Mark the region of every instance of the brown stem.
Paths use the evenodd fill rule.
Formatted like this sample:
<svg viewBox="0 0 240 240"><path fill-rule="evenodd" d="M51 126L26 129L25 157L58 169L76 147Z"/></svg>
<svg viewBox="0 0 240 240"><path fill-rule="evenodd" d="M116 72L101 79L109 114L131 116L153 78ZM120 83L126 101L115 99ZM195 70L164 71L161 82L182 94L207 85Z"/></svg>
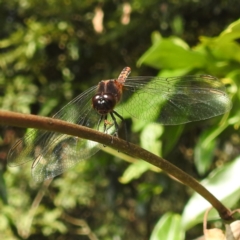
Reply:
<svg viewBox="0 0 240 240"><path fill-rule="evenodd" d="M56 119L26 114L22 114L13 112L5 111L0 111L0 124L26 128L35 128L49 131L53 131L62 133L94 141L118 150L136 158L139 158L144 160L163 170L174 177L187 186L191 187L193 189L209 202L218 212L220 216L223 220L232 220L231 211L227 208L213 195L195 179L167 161L162 158L155 155L143 149L138 146L120 139L89 128Z"/></svg>

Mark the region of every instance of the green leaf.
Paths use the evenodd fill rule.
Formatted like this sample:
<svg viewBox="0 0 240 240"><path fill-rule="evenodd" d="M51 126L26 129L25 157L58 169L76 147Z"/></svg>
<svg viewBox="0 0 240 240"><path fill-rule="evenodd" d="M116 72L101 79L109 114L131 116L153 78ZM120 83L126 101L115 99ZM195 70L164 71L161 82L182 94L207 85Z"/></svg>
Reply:
<svg viewBox="0 0 240 240"><path fill-rule="evenodd" d="M150 237L150 240L158 240L162 239L167 240L183 240L184 238L184 231L182 230L181 223L181 218L179 214L176 214L168 212L169 213L164 214L161 218L157 223L154 228L152 233Z"/></svg>
<svg viewBox="0 0 240 240"><path fill-rule="evenodd" d="M204 180L200 183L204 186L222 202L229 208L230 208L240 199L239 182L240 156L231 163L227 164L222 167L215 170ZM194 193L184 209L182 223L185 229L188 229L197 224L203 221L203 217L206 210L212 205L208 202L198 194ZM208 219L214 219L219 218L218 213L214 210L210 211Z"/></svg>
<svg viewBox="0 0 240 240"><path fill-rule="evenodd" d="M223 65L231 64L227 61L232 60L240 62L240 47L239 43L236 42L231 39L226 39L223 41L219 40L219 38L202 37L200 38L202 43L203 44L199 44L196 48L198 51L204 53L204 50L206 55L209 55L209 58L211 58L211 63L209 60L209 65L214 64L215 61L217 65L219 68Z"/></svg>
<svg viewBox="0 0 240 240"><path fill-rule="evenodd" d="M208 171L213 159L214 151L216 147L217 141L218 136L229 126L229 122L225 120L225 122L211 128L205 131L201 134L197 143L194 149L194 162L199 174L202 175L206 173L206 171Z"/></svg>
<svg viewBox="0 0 240 240"><path fill-rule="evenodd" d="M220 125L221 126L215 126L210 129L205 131L201 134L197 144L196 145L194 149L194 159L196 167L199 173L200 174L204 174L209 169L210 165L211 165L215 147L216 147L216 139L223 130L229 125L226 121L225 123Z"/></svg>
<svg viewBox="0 0 240 240"><path fill-rule="evenodd" d="M151 34L151 39L153 44L158 42L158 41L162 39L162 37L160 33L161 32L155 31Z"/></svg>
<svg viewBox="0 0 240 240"><path fill-rule="evenodd" d="M219 36L213 38L209 37L201 37L200 39L203 44L206 45L214 47L219 46L219 45L224 46L224 45L234 41L236 39L240 38L240 20L236 20L238 21L234 22L227 27ZM222 50L224 50L223 48Z"/></svg>
<svg viewBox="0 0 240 240"><path fill-rule="evenodd" d="M155 195L159 196L162 192L163 191L163 187L157 183L154 184L152 183L143 182L139 184L137 189L138 191L138 196L137 198L138 202L142 202L143 203L147 201L151 201L151 198Z"/></svg>
<svg viewBox="0 0 240 240"><path fill-rule="evenodd" d="M214 153L214 150L216 146L216 139L212 139L212 141L209 141L208 136L208 130L207 132L203 132L203 133L200 137L194 149L194 159L195 165L197 169L199 174L202 175L206 173L206 172L209 168L212 162Z"/></svg>
<svg viewBox="0 0 240 240"><path fill-rule="evenodd" d="M189 69L189 66L188 68L174 69L165 69L161 70L161 72L157 75L160 77L166 77L179 76L183 76L188 74L191 69Z"/></svg>
<svg viewBox="0 0 240 240"><path fill-rule="evenodd" d="M239 62L240 60L240 44L233 40L235 40L240 38L240 20L238 20L230 25L218 36L213 38L207 37L201 37L200 39L203 45L207 47L208 51L210 50L212 55L215 57L211 60L213 60L218 62L219 66L223 64L227 65L227 62L220 62L220 60L234 60ZM197 48L200 48L201 44L199 44Z"/></svg>
<svg viewBox="0 0 240 240"><path fill-rule="evenodd" d="M130 165L129 166L124 172L122 176L121 178L120 176L120 182L125 184L128 183L134 179L138 179L141 175L152 167L152 165L142 160L138 160Z"/></svg>
<svg viewBox="0 0 240 240"><path fill-rule="evenodd" d="M240 62L240 46L238 43L234 42L221 42L216 44L215 45L213 52L214 56L219 59L230 60L234 60Z"/></svg>
<svg viewBox="0 0 240 240"><path fill-rule="evenodd" d="M5 205L6 204L8 203L8 198L6 186L5 181L3 177L3 173L1 169L0 172L0 197Z"/></svg>
<svg viewBox="0 0 240 240"><path fill-rule="evenodd" d="M183 123L182 125L178 125L166 126L164 128L164 132L161 139L163 144L162 151L162 156L166 156L173 148L176 144L180 137L184 129L185 125Z"/></svg>
<svg viewBox="0 0 240 240"><path fill-rule="evenodd" d="M171 25L172 28L174 33L177 35L183 34L184 28L184 21L182 16L180 15L176 15L173 19Z"/></svg>
<svg viewBox="0 0 240 240"><path fill-rule="evenodd" d="M236 21L229 25L220 35L217 39L219 41L224 42L228 42L234 40L238 38L240 38L240 19Z"/></svg>
<svg viewBox="0 0 240 240"><path fill-rule="evenodd" d="M142 132L140 137L141 141L141 146L145 149L157 155L161 155L162 145L160 140L159 140L163 132L163 127L161 124L155 123L151 123L147 125L146 125ZM119 180L123 183L127 183L133 180L134 179L138 179L141 175L152 167L152 165L144 161L139 160L130 165L125 171L123 175Z"/></svg>
<svg viewBox="0 0 240 240"><path fill-rule="evenodd" d="M45 103L42 107L41 112L40 110L39 115L44 116L48 116L57 105L58 103L58 99L54 98L50 98L48 99L47 99Z"/></svg>
<svg viewBox="0 0 240 240"><path fill-rule="evenodd" d="M142 132L140 138L141 142L141 146L145 149L159 156L161 155L162 144L161 143L160 138L163 133L163 126L157 123L151 123L146 126L145 127Z"/></svg>
<svg viewBox="0 0 240 240"><path fill-rule="evenodd" d="M138 65L145 64L153 67L158 69L162 68L171 69L186 68L191 69L196 68L203 67L206 63L205 57L200 53L195 51L192 51L189 47L184 41L179 38L175 37L171 37L169 38L162 38L157 42L146 52L144 54L138 61Z"/></svg>

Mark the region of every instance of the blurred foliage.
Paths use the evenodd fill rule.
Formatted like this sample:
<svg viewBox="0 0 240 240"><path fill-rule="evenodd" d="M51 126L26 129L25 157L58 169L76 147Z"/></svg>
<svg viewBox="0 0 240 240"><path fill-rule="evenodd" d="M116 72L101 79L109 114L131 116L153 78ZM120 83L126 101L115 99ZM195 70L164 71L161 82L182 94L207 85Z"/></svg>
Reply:
<svg viewBox="0 0 240 240"><path fill-rule="evenodd" d="M238 206L239 202L237 173L239 158L239 101L240 21L236 21L239 17L240 1L214 0L192 1L188 0L148 1L134 0L130 2L124 1L86 1L64 0L57 1L15 0L10 1L2 0L0 13L0 101L2 109L50 116L75 96L101 80L116 77L125 65L132 67L132 75L149 75L170 76L206 73L219 77L226 85L233 102L233 109L229 114L204 121L178 126L158 126L129 120L129 133L131 128L131 140L157 154L161 155L199 180L205 179L203 183L216 189L216 196L226 201L228 207ZM182 239L186 230L186 239L191 239L202 234L201 217L206 207L192 192L162 173L154 172L148 164L135 160L130 164L122 161L120 157L100 152L88 160L53 180L48 187L45 182L41 187L32 181L30 171L31 166L27 164L19 168L6 168L6 153L15 138L22 136L23 132L15 129L4 129L2 133L1 152L2 171L0 181L1 193L0 235L1 239L147 239L170 238L165 232L175 234L181 232L176 239ZM185 224L180 228L180 221ZM137 69L136 63L142 67ZM183 219L179 216L183 211Z"/></svg>
<svg viewBox="0 0 240 240"><path fill-rule="evenodd" d="M158 239L172 240L170 239L179 240L184 239L184 232L182 228L181 227L181 218L178 214L174 214L170 212L169 212L165 214L164 214L161 219L156 225L151 235L150 240L160 240Z"/></svg>

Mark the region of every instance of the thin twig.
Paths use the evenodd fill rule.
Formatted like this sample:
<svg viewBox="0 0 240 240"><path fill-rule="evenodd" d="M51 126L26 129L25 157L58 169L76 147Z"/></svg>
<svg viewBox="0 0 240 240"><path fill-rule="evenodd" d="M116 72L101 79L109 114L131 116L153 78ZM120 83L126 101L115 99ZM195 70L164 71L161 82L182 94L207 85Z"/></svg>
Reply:
<svg viewBox="0 0 240 240"><path fill-rule="evenodd" d="M65 214L63 214L63 218L68 222L76 226L78 226L82 228L78 229L77 234L82 235L86 235L88 236L90 240L98 240L97 236L94 233L89 226L85 220L75 218L69 215Z"/></svg>
<svg viewBox="0 0 240 240"><path fill-rule="evenodd" d="M27 239L30 235L33 219L35 215L37 209L44 196L46 190L49 186L52 181L52 179L49 179L44 182L43 183L36 196L30 208L28 214L27 212L28 217L26 218L27 220L25 223L24 228L20 229L19 233L23 238Z"/></svg>
<svg viewBox="0 0 240 240"><path fill-rule="evenodd" d="M167 161L143 149L138 146L107 134L102 133L98 131L85 127L60 120L56 119L26 114L22 114L13 112L5 111L0 111L0 124L26 128L35 128L50 131L58 132L94 141L118 150L118 151L123 152L133 157L142 159L160 168L177 179L185 185L190 187L198 193L212 205L218 212L220 216L223 220L233 220L232 216L231 211L227 208L212 194L195 179Z"/></svg>

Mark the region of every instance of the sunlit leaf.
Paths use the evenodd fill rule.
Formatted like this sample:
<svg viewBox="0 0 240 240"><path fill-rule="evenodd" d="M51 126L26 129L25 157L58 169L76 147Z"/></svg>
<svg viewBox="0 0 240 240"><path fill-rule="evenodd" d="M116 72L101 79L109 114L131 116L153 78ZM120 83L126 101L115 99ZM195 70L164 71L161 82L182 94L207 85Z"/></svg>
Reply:
<svg viewBox="0 0 240 240"><path fill-rule="evenodd" d="M151 164L148 163L144 161L140 160L139 160L129 165L129 166L124 172L121 178L120 177L120 182L125 184L133 180L133 179L137 179L145 172L151 168Z"/></svg>
<svg viewBox="0 0 240 240"><path fill-rule="evenodd" d="M182 231L181 222L181 216L177 214L173 213L166 213L166 214L162 216L155 226L150 237L150 240L158 240L162 239L167 240L183 240L185 235L183 229Z"/></svg>
<svg viewBox="0 0 240 240"><path fill-rule="evenodd" d="M230 208L238 201L240 196L239 187L239 178L240 160L240 156L231 162L227 164L222 167L215 170L210 174L208 178L207 178L201 182L209 191L229 208ZM188 229L197 224L203 221L203 216L206 210L212 205L208 202L198 194L194 193L184 209L182 222L185 229ZM212 210L209 214L208 219L218 219L219 217L216 211Z"/></svg>
<svg viewBox="0 0 240 240"><path fill-rule="evenodd" d="M220 35L217 39L218 41L225 42L225 43L235 39L240 38L240 20L238 20L234 22L229 25Z"/></svg>
<svg viewBox="0 0 240 240"><path fill-rule="evenodd" d="M158 69L163 68L169 69L174 68L172 69L191 68L202 67L205 65L206 61L203 55L197 52L190 50L188 45L182 40L176 37L169 38L162 38L157 42L139 59L138 64L145 64L153 67Z"/></svg>
<svg viewBox="0 0 240 240"><path fill-rule="evenodd" d="M146 126L145 127L142 132L140 137L141 139L141 146L145 149L159 156L161 155L162 148L162 144L161 143L160 138L163 132L163 126L157 123L151 123Z"/></svg>

